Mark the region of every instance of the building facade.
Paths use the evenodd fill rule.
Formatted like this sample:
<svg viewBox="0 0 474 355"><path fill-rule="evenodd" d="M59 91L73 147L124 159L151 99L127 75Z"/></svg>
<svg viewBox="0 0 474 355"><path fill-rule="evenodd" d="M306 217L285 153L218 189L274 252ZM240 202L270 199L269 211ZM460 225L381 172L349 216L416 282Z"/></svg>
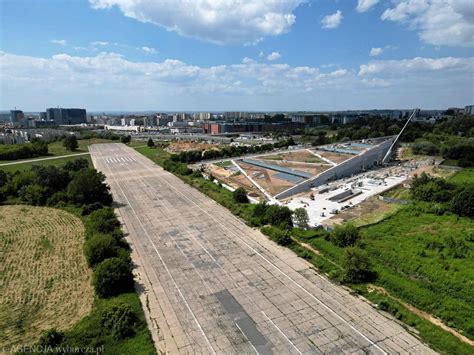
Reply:
<svg viewBox="0 0 474 355"><path fill-rule="evenodd" d="M78 124L87 123L87 114L85 109L71 108L48 108L46 111L46 119L54 121L58 125L71 125Z"/></svg>

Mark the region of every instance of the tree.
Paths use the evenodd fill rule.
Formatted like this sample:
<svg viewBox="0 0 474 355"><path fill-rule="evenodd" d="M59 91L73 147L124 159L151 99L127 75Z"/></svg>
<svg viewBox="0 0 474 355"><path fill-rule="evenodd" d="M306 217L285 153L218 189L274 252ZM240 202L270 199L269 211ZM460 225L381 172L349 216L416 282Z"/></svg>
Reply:
<svg viewBox="0 0 474 355"><path fill-rule="evenodd" d="M131 306L123 302L118 301L107 307L101 311L100 320L102 326L110 330L114 339L119 340L123 339L133 334L133 328L136 322L137 318Z"/></svg>
<svg viewBox="0 0 474 355"><path fill-rule="evenodd" d="M360 237L359 231L353 224L349 224L345 226L337 225L331 234L330 239L335 245L343 248L351 246L354 246L357 241Z"/></svg>
<svg viewBox="0 0 474 355"><path fill-rule="evenodd" d="M34 166L32 171L35 171L36 175L35 183L47 189L49 195L51 195L66 188L70 180L68 172L54 166Z"/></svg>
<svg viewBox="0 0 474 355"><path fill-rule="evenodd" d="M44 205L48 197L47 189L41 186L36 184L31 184L33 185L28 185L23 187L19 192L19 196L21 200L33 205Z"/></svg>
<svg viewBox="0 0 474 355"><path fill-rule="evenodd" d="M370 260L367 253L363 250L359 248L355 247L350 247L345 250L343 261L344 275L344 281L352 283L359 283L366 282L370 281L374 279L376 275L372 268Z"/></svg>
<svg viewBox="0 0 474 355"><path fill-rule="evenodd" d="M126 144L130 143L131 139L131 136L129 135L122 135L120 139L121 143Z"/></svg>
<svg viewBox="0 0 474 355"><path fill-rule="evenodd" d="M94 169L83 169L74 174L74 176L67 188L67 193L70 200L77 205L90 204L98 201L104 205L110 205L112 202L112 197L109 191L110 190L109 186L105 183L105 177L102 173L98 172Z"/></svg>
<svg viewBox="0 0 474 355"><path fill-rule="evenodd" d="M85 246L85 254L87 262L90 267L94 267L106 259L118 256L118 249L116 241L112 236L108 235L98 235L96 234L86 241Z"/></svg>
<svg viewBox="0 0 474 355"><path fill-rule="evenodd" d="M451 210L460 216L474 217L474 186L470 186L465 188L458 193L454 196L451 202Z"/></svg>
<svg viewBox="0 0 474 355"><path fill-rule="evenodd" d="M75 135L69 135L64 138L63 143L64 147L68 150L73 151L77 150L78 146L78 144L77 139Z"/></svg>
<svg viewBox="0 0 474 355"><path fill-rule="evenodd" d="M155 144L152 138L150 136L147 142L147 146L150 148L154 148L155 146Z"/></svg>
<svg viewBox="0 0 474 355"><path fill-rule="evenodd" d="M240 203L247 203L249 202L246 191L244 188L240 187L233 191L233 198L235 202Z"/></svg>
<svg viewBox="0 0 474 355"><path fill-rule="evenodd" d="M265 215L265 223L268 223L274 226L277 226L285 229L289 228L293 226L292 217L292 211L288 207L284 206L271 205L266 208Z"/></svg>
<svg viewBox="0 0 474 355"><path fill-rule="evenodd" d="M63 168L67 171L71 171L75 172L88 167L89 166L89 162L85 159L84 158L81 158L77 159L72 160L74 161L69 161L64 164Z"/></svg>
<svg viewBox="0 0 474 355"><path fill-rule="evenodd" d="M99 297L106 298L130 291L133 289L133 277L130 266L122 259L114 257L105 260L98 264L93 274L93 284L96 292Z"/></svg>
<svg viewBox="0 0 474 355"><path fill-rule="evenodd" d="M307 212L306 209L302 208L298 208L293 212L294 220L299 228L307 229L309 226L309 217Z"/></svg>

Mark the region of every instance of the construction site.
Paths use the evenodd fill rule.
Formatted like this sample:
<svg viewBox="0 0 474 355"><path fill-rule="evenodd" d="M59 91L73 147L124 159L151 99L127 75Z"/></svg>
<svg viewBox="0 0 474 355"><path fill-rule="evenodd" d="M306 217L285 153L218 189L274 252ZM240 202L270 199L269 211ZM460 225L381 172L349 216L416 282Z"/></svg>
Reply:
<svg viewBox="0 0 474 355"><path fill-rule="evenodd" d="M245 188L252 202L264 202L288 206L291 209L304 208L308 213L311 226L328 225L332 223L327 221L343 211L348 210L368 199L405 182L414 172L413 167L394 162L398 147L398 139L403 132L403 128L398 135L332 144L315 147L273 152L250 157L225 160L206 165L205 169L209 174L224 186L232 190L241 187Z"/></svg>

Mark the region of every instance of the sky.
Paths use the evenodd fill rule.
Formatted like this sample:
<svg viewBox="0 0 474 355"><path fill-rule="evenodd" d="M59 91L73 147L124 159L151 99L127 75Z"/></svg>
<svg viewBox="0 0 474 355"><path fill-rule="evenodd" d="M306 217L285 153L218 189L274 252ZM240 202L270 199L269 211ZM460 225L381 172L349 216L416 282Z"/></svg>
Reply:
<svg viewBox="0 0 474 355"><path fill-rule="evenodd" d="M0 0L0 109L8 110L16 107L25 111L40 111L48 107L82 107L90 111L312 111L359 109L408 108L441 109L474 104L474 6L470 0L155 0Z"/></svg>

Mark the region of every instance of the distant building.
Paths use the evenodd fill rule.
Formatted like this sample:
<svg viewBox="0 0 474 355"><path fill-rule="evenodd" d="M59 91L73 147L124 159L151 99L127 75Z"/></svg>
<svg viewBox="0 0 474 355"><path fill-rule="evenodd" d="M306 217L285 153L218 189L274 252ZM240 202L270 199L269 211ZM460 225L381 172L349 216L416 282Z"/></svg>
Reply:
<svg viewBox="0 0 474 355"><path fill-rule="evenodd" d="M163 115L159 115L156 120L156 124L159 126L166 126L171 122L178 122L174 120L173 116Z"/></svg>
<svg viewBox="0 0 474 355"><path fill-rule="evenodd" d="M464 112L465 114L474 115L474 105L467 105L469 106L465 106Z"/></svg>
<svg viewBox="0 0 474 355"><path fill-rule="evenodd" d="M304 127L304 125L300 123L290 122L273 123L257 122L241 122L237 123L223 122L207 122L202 124L203 133L210 134L219 134L242 133L274 132L274 131L291 129Z"/></svg>
<svg viewBox="0 0 474 355"><path fill-rule="evenodd" d="M10 121L13 126L19 126L23 124L23 121L25 117L23 111L19 110L11 110L10 113Z"/></svg>
<svg viewBox="0 0 474 355"><path fill-rule="evenodd" d="M71 108L48 108L46 111L46 120L52 120L58 125L71 125L78 124L87 123L87 114L85 109Z"/></svg>

